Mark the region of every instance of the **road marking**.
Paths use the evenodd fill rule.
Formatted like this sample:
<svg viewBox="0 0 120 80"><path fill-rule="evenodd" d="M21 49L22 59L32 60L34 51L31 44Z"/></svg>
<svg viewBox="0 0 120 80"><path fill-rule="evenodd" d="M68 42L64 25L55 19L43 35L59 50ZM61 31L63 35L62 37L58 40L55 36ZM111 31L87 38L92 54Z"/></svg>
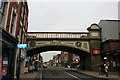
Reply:
<svg viewBox="0 0 120 80"><path fill-rule="evenodd" d="M79 80L83 80L81 79L80 79L77 77L67 72L64 72L67 74Z"/></svg>
<svg viewBox="0 0 120 80"><path fill-rule="evenodd" d="M66 72L59 68L59 70L60 70L73 77L79 80L83 80L81 79L80 79L77 77L67 72Z"/></svg>

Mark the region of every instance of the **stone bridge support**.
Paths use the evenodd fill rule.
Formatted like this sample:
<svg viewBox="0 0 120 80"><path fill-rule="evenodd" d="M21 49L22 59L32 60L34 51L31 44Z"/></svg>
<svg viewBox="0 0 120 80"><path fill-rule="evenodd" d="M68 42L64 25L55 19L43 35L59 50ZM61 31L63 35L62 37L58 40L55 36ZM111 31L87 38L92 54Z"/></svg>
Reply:
<svg viewBox="0 0 120 80"><path fill-rule="evenodd" d="M90 64L92 64L90 66L92 71L98 71L99 69L100 64L101 66L101 53L100 55L98 51L95 53L97 54L93 54L93 50L98 50L100 50L101 40L101 29L97 24L93 24L87 29L89 32L89 37L90 41L89 42L90 46L91 60L90 58L91 62Z"/></svg>

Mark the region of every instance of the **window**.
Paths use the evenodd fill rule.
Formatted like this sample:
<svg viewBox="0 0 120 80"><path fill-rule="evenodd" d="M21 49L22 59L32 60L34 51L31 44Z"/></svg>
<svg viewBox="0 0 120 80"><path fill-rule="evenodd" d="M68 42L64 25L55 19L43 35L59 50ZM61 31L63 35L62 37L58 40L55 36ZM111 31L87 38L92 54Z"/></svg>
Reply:
<svg viewBox="0 0 120 80"><path fill-rule="evenodd" d="M2 0L0 0L0 25L2 23L2 19L4 15L4 4Z"/></svg>
<svg viewBox="0 0 120 80"><path fill-rule="evenodd" d="M2 7L3 1L1 0L0 1L0 10Z"/></svg>
<svg viewBox="0 0 120 80"><path fill-rule="evenodd" d="M13 10L11 22L10 34L11 32L12 34L14 25L15 22L16 14Z"/></svg>
<svg viewBox="0 0 120 80"><path fill-rule="evenodd" d="M6 29L7 19L6 21L8 13L7 11L8 9L8 2L3 2L2 4L2 8L0 10L0 23L2 27L2 28L6 30Z"/></svg>

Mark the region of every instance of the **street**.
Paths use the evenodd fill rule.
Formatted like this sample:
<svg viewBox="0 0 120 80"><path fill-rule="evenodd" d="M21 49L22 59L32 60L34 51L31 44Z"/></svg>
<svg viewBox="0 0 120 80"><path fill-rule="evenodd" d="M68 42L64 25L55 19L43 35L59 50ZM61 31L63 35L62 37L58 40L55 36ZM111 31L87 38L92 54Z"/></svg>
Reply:
<svg viewBox="0 0 120 80"><path fill-rule="evenodd" d="M42 80L49 80L47 79L52 80L89 80L87 79L92 80L102 80L104 79L100 79L86 75L82 74L79 73L71 70L67 70L63 68L53 67L48 67L50 68L46 68L42 69Z"/></svg>
<svg viewBox="0 0 120 80"><path fill-rule="evenodd" d="M0 0L0 58L0 80L112 80L120 80L120 16L117 14L120 14L120 0L111 0L110 2L105 0L96 1L88 0L48 0Z"/></svg>

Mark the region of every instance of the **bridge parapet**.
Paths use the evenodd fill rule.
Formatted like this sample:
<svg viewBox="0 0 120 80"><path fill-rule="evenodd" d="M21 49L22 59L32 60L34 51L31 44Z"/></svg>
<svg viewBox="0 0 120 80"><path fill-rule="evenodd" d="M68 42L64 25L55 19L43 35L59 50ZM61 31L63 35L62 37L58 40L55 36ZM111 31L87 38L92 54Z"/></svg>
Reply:
<svg viewBox="0 0 120 80"><path fill-rule="evenodd" d="M28 32L27 34L27 38L32 39L30 38L34 39L34 38L38 39L36 38L41 39L59 39L57 38L62 39L88 39L88 34L90 33L85 32L81 33L83 32L79 33L75 32L67 32L69 33L65 32Z"/></svg>

